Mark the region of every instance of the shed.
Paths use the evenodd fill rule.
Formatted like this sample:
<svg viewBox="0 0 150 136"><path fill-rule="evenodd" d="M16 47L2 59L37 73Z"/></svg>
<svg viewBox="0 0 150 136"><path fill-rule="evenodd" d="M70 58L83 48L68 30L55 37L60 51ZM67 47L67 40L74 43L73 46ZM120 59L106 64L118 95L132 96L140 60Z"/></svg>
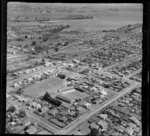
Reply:
<svg viewBox="0 0 150 136"><path fill-rule="evenodd" d="M28 119L30 118L25 118L22 122L21 124L25 126L27 126L31 124L30 120Z"/></svg>
<svg viewBox="0 0 150 136"><path fill-rule="evenodd" d="M72 103L74 101L64 96L60 95L59 95L54 98L56 98L63 101L68 103Z"/></svg>
<svg viewBox="0 0 150 136"><path fill-rule="evenodd" d="M64 107L69 109L71 106L71 104L69 103L64 102L63 101L62 106L64 106Z"/></svg>

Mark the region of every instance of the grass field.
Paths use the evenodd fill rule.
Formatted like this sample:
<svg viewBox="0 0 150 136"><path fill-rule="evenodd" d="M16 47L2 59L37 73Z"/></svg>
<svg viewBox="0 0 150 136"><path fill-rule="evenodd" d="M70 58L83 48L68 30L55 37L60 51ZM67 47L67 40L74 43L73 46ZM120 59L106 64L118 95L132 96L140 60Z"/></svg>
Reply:
<svg viewBox="0 0 150 136"><path fill-rule="evenodd" d="M53 78L37 82L36 84L31 85L28 87L24 89L24 95L30 96L33 97L38 97L42 95L47 91L48 92L54 92L63 88L64 87L64 83L63 80L60 79L56 77Z"/></svg>
<svg viewBox="0 0 150 136"><path fill-rule="evenodd" d="M83 99L89 96L88 94L77 91L73 91L75 92L71 92L64 94L63 95L68 98L73 100L81 98L82 99Z"/></svg>

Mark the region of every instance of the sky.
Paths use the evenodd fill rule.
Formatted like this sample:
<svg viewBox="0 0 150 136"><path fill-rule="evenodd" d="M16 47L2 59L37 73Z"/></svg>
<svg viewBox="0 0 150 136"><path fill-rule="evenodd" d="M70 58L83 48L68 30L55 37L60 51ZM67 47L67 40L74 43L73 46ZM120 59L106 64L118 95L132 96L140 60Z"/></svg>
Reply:
<svg viewBox="0 0 150 136"><path fill-rule="evenodd" d="M28 3L31 5L52 5L63 6L61 5L66 6L74 7L76 6L80 7L84 6L83 7L87 6L88 7L92 7L104 9L114 8L125 9L137 9L142 10L143 8L142 2L141 4L137 3L139 4L133 3L95 3L97 4L93 3L95 4L91 3ZM18 4L22 4L18 2L9 2L9 4L15 4L13 3Z"/></svg>

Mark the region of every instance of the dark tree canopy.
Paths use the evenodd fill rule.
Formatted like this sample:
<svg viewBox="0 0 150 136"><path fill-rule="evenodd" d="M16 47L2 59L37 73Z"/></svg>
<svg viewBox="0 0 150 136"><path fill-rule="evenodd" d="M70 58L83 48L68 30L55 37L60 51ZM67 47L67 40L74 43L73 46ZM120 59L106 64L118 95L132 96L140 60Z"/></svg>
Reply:
<svg viewBox="0 0 150 136"><path fill-rule="evenodd" d="M59 78L64 79L66 78L66 75L61 73L59 73L58 76Z"/></svg>
<svg viewBox="0 0 150 136"><path fill-rule="evenodd" d="M18 117L23 118L27 115L26 114L24 110L20 110L19 115L18 113Z"/></svg>
<svg viewBox="0 0 150 136"><path fill-rule="evenodd" d="M35 46L36 45L36 41L33 41L31 45Z"/></svg>
<svg viewBox="0 0 150 136"><path fill-rule="evenodd" d="M99 133L99 129L93 128L92 127L90 134L88 135L93 136L102 136L100 132Z"/></svg>
<svg viewBox="0 0 150 136"><path fill-rule="evenodd" d="M57 106L60 106L62 102L59 101L59 100L52 98L48 92L46 92L43 97L43 100L45 100Z"/></svg>
<svg viewBox="0 0 150 136"><path fill-rule="evenodd" d="M29 36L25 35L25 39L29 38L27 37Z"/></svg>
<svg viewBox="0 0 150 136"><path fill-rule="evenodd" d="M46 92L43 97L43 99L47 100L47 99L51 98L50 94L47 92Z"/></svg>
<svg viewBox="0 0 150 136"><path fill-rule="evenodd" d="M16 108L13 106L11 106L8 108L8 112L12 112L12 113L16 111Z"/></svg>
<svg viewBox="0 0 150 136"><path fill-rule="evenodd" d="M58 47L54 47L54 49L56 52L60 49Z"/></svg>

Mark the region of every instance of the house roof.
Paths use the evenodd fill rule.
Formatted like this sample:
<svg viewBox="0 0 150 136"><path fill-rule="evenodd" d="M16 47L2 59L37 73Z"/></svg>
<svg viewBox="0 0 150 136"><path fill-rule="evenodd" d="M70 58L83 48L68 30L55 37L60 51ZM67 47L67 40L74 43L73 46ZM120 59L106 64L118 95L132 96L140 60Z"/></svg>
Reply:
<svg viewBox="0 0 150 136"><path fill-rule="evenodd" d="M70 108L71 106L71 104L69 103L63 102L62 105L63 106L67 108Z"/></svg>
<svg viewBox="0 0 150 136"><path fill-rule="evenodd" d="M35 134L40 134L44 135L53 134L45 130L43 130Z"/></svg>
<svg viewBox="0 0 150 136"><path fill-rule="evenodd" d="M30 128L25 131L30 134L34 134L37 130L38 129L34 126L30 126L32 127L28 127Z"/></svg>
<svg viewBox="0 0 150 136"><path fill-rule="evenodd" d="M22 122L23 126L24 125L30 122L30 119L29 118L25 118Z"/></svg>
<svg viewBox="0 0 150 136"><path fill-rule="evenodd" d="M94 128L98 129L100 127L94 123L91 123L90 126L91 129Z"/></svg>
<svg viewBox="0 0 150 136"><path fill-rule="evenodd" d="M85 135L80 131L78 131L74 134L77 135Z"/></svg>

